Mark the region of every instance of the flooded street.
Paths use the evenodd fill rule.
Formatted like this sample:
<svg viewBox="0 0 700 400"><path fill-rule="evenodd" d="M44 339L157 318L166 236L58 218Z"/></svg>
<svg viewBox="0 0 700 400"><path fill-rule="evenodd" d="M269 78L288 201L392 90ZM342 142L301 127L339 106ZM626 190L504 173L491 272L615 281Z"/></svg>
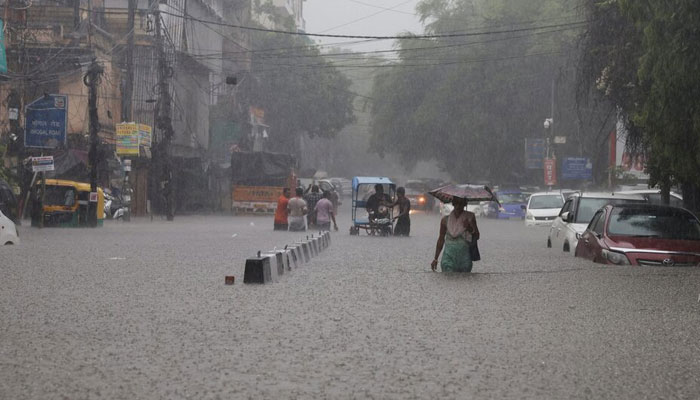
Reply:
<svg viewBox="0 0 700 400"><path fill-rule="evenodd" d="M349 215L344 209L330 248L277 283L262 286L242 284L245 258L260 250L279 248L305 235L272 231L272 217L180 217L175 221L135 219L129 224L109 221L101 229L20 229L21 246L5 247L0 265L0 398L224 399L229 398L695 398L700 391L700 346L697 339L700 325L700 273L698 269L600 266L545 247L547 228L525 227L521 221L479 220L482 261L476 263L472 274L452 275L429 271L439 225L438 215L414 214L410 239L349 236ZM236 275L235 286L224 286L224 275Z"/></svg>

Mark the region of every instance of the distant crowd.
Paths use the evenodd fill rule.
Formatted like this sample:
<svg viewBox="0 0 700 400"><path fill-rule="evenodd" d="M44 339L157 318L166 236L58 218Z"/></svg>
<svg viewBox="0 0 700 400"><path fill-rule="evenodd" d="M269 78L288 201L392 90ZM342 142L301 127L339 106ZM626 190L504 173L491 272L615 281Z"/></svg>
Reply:
<svg viewBox="0 0 700 400"><path fill-rule="evenodd" d="M334 191L321 191L318 185L313 184L308 186L305 191L301 186L296 188L294 197L291 197L291 189L285 188L277 203L274 221L274 229L285 231L305 231L308 229L313 230L330 231L332 222L334 231L338 230L336 219L339 201L338 194Z"/></svg>

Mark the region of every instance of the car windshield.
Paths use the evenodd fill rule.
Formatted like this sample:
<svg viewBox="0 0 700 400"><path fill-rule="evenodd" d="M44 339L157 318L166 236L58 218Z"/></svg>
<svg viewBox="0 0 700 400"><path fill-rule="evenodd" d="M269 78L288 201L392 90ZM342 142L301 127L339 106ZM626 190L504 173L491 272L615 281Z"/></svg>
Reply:
<svg viewBox="0 0 700 400"><path fill-rule="evenodd" d="M529 207L531 209L560 209L563 205L563 198L559 195L541 195L531 197Z"/></svg>
<svg viewBox="0 0 700 400"><path fill-rule="evenodd" d="M521 204L527 202L527 196L521 193L499 193L497 196L501 204Z"/></svg>
<svg viewBox="0 0 700 400"><path fill-rule="evenodd" d="M43 202L45 205L56 206L73 206L75 201L75 188L68 186L48 186L47 184L45 195Z"/></svg>
<svg viewBox="0 0 700 400"><path fill-rule="evenodd" d="M700 222L691 214L685 210L673 208L613 208L608 228L608 235L651 237L665 239L688 240L700 240Z"/></svg>
<svg viewBox="0 0 700 400"><path fill-rule="evenodd" d="M424 193L410 188L405 188L405 194L408 196L416 196L421 195Z"/></svg>
<svg viewBox="0 0 700 400"><path fill-rule="evenodd" d="M581 198L578 207L575 223L581 223L588 224L591 220L597 210L609 204L616 205L627 203L644 203L644 200L631 200L616 198Z"/></svg>
<svg viewBox="0 0 700 400"><path fill-rule="evenodd" d="M407 182L405 186L406 190L412 190L420 192L422 192L426 191L426 186L424 183L420 182Z"/></svg>

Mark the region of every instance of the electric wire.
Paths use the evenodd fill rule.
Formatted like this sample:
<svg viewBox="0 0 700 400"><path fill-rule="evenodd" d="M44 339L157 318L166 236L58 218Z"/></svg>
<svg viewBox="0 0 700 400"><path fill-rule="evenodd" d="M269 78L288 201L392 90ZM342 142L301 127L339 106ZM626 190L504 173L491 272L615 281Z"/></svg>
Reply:
<svg viewBox="0 0 700 400"><path fill-rule="evenodd" d="M315 33L279 30L232 24L198 18L188 15L180 15L161 10L162 14L170 15L177 18L182 18L191 20L206 24L223 26L246 30L298 36L358 39L396 40L403 39L409 40L447 38L477 36L530 31L542 29L564 27L566 26L573 27L583 26L588 21L581 21L559 24L546 25L534 27L517 28L475 32L450 33L440 34L412 34L388 36L372 35L346 35Z"/></svg>

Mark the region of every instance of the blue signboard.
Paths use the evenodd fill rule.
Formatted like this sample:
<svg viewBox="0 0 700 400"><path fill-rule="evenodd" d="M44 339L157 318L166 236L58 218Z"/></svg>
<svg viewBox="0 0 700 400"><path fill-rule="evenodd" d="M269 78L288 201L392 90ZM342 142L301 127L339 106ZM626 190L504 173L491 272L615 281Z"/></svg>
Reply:
<svg viewBox="0 0 700 400"><path fill-rule="evenodd" d="M589 158L580 158L568 157L563 159L561 169L561 180L588 180L592 179L592 173L593 167Z"/></svg>
<svg viewBox="0 0 700 400"><path fill-rule="evenodd" d="M67 114L68 102L67 96L63 95L46 95L27 105L25 113L25 147L48 148L55 148L66 143Z"/></svg>
<svg viewBox="0 0 700 400"><path fill-rule="evenodd" d="M527 170L528 169L542 169L545 156L545 150L546 148L544 139L526 139L525 160Z"/></svg>

